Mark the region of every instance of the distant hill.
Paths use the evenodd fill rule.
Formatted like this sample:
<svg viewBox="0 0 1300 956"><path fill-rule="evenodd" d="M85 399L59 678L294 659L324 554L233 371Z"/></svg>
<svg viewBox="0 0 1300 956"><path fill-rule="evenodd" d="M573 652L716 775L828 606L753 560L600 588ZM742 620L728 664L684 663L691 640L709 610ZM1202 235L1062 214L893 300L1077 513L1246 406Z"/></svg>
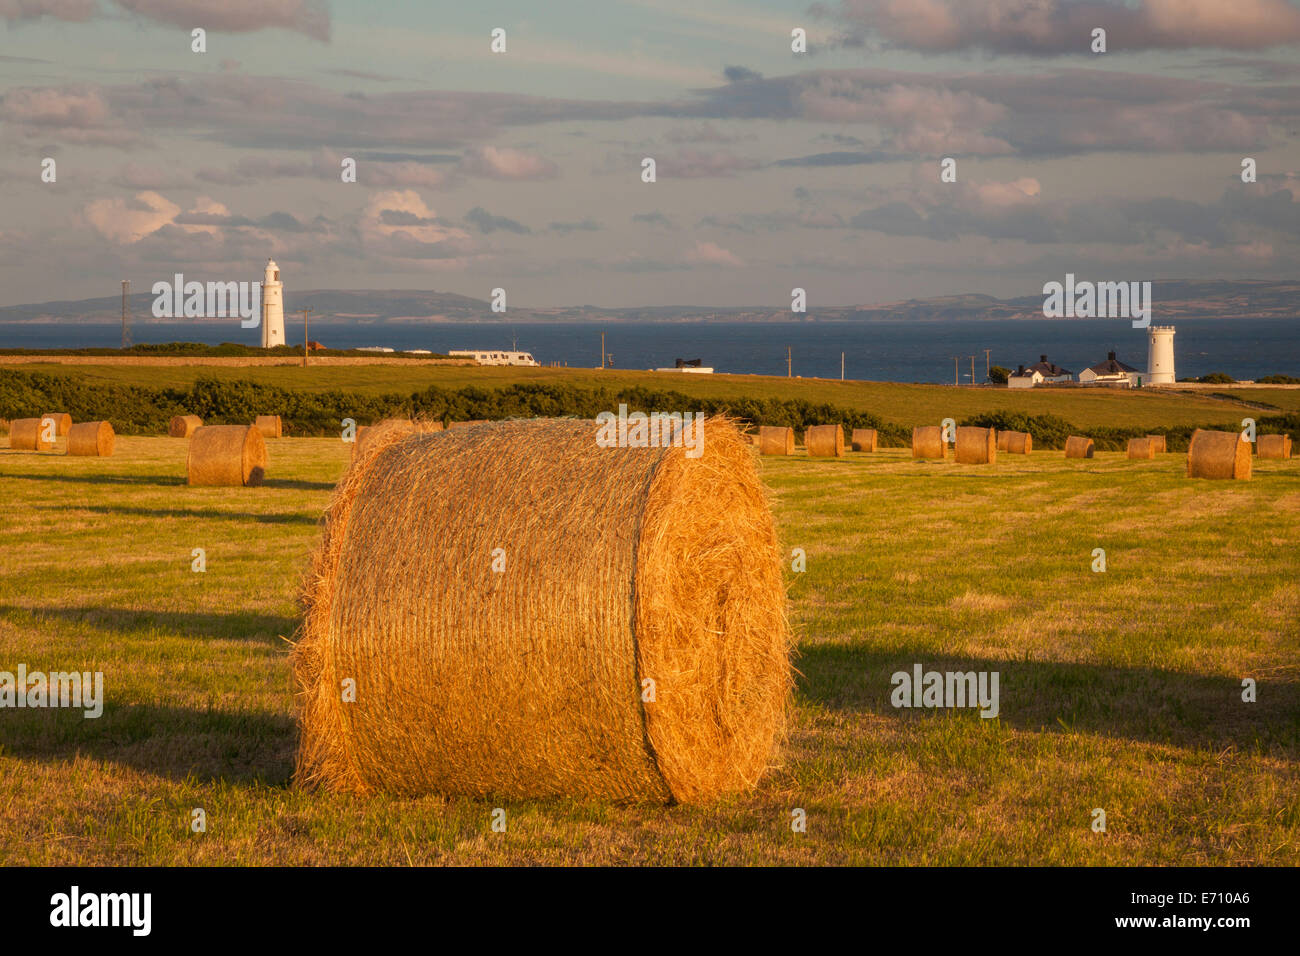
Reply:
<svg viewBox="0 0 1300 956"><path fill-rule="evenodd" d="M686 306L619 308L610 309L589 305L552 308L511 307L507 314L493 313L487 301L438 291L405 290L311 290L286 293L286 313L311 307L311 323L379 324L401 322L567 322L674 321L791 321L788 307L713 308ZM1181 318L1300 318L1300 281L1243 280L1168 280L1153 282L1153 322L1175 322ZM1042 318L1043 296L1039 293L1006 299L977 294L950 295L882 304L811 309L806 320L835 321L926 321ZM113 323L120 321L120 295L89 299L0 307L0 323L24 322ZM152 318L153 294L139 293L129 297L133 325L173 321Z"/></svg>

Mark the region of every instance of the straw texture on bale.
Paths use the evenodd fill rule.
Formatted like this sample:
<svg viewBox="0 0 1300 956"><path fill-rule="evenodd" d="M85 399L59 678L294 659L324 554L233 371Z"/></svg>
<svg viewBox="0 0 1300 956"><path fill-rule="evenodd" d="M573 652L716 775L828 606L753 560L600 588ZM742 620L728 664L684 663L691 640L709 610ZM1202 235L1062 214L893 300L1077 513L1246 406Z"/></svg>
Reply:
<svg viewBox="0 0 1300 956"><path fill-rule="evenodd" d="M43 419L36 418L16 419L11 422L9 436L10 448L14 450L45 451L53 449L56 444L52 441L46 441L45 437L49 433L46 427L42 425Z"/></svg>
<svg viewBox="0 0 1300 956"><path fill-rule="evenodd" d="M267 460L265 441L260 431L254 426L229 425L225 426L202 426L190 437L187 460L188 484L192 486L253 486L261 484L264 477Z"/></svg>
<svg viewBox="0 0 1300 956"><path fill-rule="evenodd" d="M67 435L72 425L72 418L70 414L66 413L44 413L41 417L42 420L49 418L55 421L56 428L55 437L62 437Z"/></svg>
<svg viewBox="0 0 1300 956"><path fill-rule="evenodd" d="M733 424L714 418L704 424L703 456L689 460L681 448L600 448L595 422L557 419L495 423L470 433L385 435L354 461L334 493L304 592L305 616L292 656L301 732L295 779L302 786L360 793L441 794L527 799L567 796L634 802L699 801L752 787L768 766L782 737L793 681L778 539L753 458ZM341 680L356 680L356 702L341 702ZM491 570L495 548L505 549L505 571Z"/></svg>
<svg viewBox="0 0 1300 956"><path fill-rule="evenodd" d="M1291 451L1292 441L1289 435L1281 434L1270 434L1266 435L1257 435L1256 446L1256 452L1261 459L1280 459L1285 460L1291 458Z"/></svg>
<svg viewBox="0 0 1300 956"><path fill-rule="evenodd" d="M1027 455L1031 453L1033 441L1031 433L1011 431L999 432L999 449L1011 454L1022 454Z"/></svg>
<svg viewBox="0 0 1300 956"><path fill-rule="evenodd" d="M282 438L283 430L280 415L258 415L253 424L260 432L264 438Z"/></svg>
<svg viewBox="0 0 1300 956"><path fill-rule="evenodd" d="M875 452L878 447L878 435L876 429L853 429L851 436L851 446L853 451Z"/></svg>
<svg viewBox="0 0 1300 956"><path fill-rule="evenodd" d="M74 424L69 430L66 454L74 456L108 457L113 455L115 446L115 433L110 423L105 421Z"/></svg>
<svg viewBox="0 0 1300 956"><path fill-rule="evenodd" d="M1079 436L1068 436L1065 447L1065 458L1085 458L1090 459L1094 457L1094 441L1090 438Z"/></svg>
<svg viewBox="0 0 1300 956"><path fill-rule="evenodd" d="M1193 434L1189 446L1187 462L1187 477L1222 479L1250 480L1252 471L1250 442L1245 441L1239 432L1226 432L1197 429Z"/></svg>
<svg viewBox="0 0 1300 956"><path fill-rule="evenodd" d="M1152 442L1153 454L1163 454L1167 452L1167 440L1165 435L1162 434L1158 435L1149 435L1144 436Z"/></svg>
<svg viewBox="0 0 1300 956"><path fill-rule="evenodd" d="M363 426L357 429L352 451L353 458L364 452L365 446L390 429L403 436L416 433L425 433L445 430L441 421L414 421L406 419L385 419L370 426Z"/></svg>
<svg viewBox="0 0 1300 956"><path fill-rule="evenodd" d="M912 438L912 455L913 459L928 458L947 458L947 445L943 440L943 432L941 426L920 426L913 429Z"/></svg>
<svg viewBox="0 0 1300 956"><path fill-rule="evenodd" d="M956 429L956 438L954 446L954 458L958 464L991 464L996 462L996 433L994 429L969 426L961 426Z"/></svg>
<svg viewBox="0 0 1300 956"><path fill-rule="evenodd" d="M843 430L839 424L811 426L806 429L804 437L807 454L811 457L841 457L844 453L844 445Z"/></svg>
<svg viewBox="0 0 1300 956"><path fill-rule="evenodd" d="M489 420L469 420L465 421L454 421L449 423L447 427L452 429L477 425L487 424Z"/></svg>
<svg viewBox="0 0 1300 956"><path fill-rule="evenodd" d="M795 450L795 436L793 428L776 426L760 426L757 443L760 455L792 455Z"/></svg>
<svg viewBox="0 0 1300 956"><path fill-rule="evenodd" d="M202 421L198 416L192 415L183 415L170 418L168 433L169 437L188 438L197 429L202 426Z"/></svg>
<svg viewBox="0 0 1300 956"><path fill-rule="evenodd" d="M1127 444L1127 457L1130 459L1152 459L1155 455L1155 447L1150 438L1145 437L1130 439Z"/></svg>

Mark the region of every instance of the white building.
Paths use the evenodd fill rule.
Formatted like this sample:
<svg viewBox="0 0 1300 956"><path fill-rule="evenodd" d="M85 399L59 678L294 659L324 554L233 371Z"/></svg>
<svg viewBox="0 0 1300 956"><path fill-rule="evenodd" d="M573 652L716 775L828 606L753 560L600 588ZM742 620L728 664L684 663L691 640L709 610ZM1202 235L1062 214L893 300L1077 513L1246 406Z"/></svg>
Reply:
<svg viewBox="0 0 1300 956"><path fill-rule="evenodd" d="M1172 384L1176 381L1175 374L1174 351L1173 341L1176 329L1172 326L1152 326L1149 330L1149 345L1147 377L1144 384Z"/></svg>
<svg viewBox="0 0 1300 956"><path fill-rule="evenodd" d="M1119 385L1126 387L1136 387L1142 382L1143 372L1118 360L1115 351L1110 351L1106 361L1086 369L1080 373L1079 381L1084 384Z"/></svg>
<svg viewBox="0 0 1300 956"><path fill-rule="evenodd" d="M273 259L268 258L261 294L262 304L262 348L269 348L286 344L283 304L283 285L280 279L280 269Z"/></svg>
<svg viewBox="0 0 1300 956"><path fill-rule="evenodd" d="M452 350L447 353L450 357L474 359L479 365L501 366L525 366L536 367L540 365L529 352L503 350L489 351L467 350Z"/></svg>
<svg viewBox="0 0 1300 956"><path fill-rule="evenodd" d="M1046 355L1040 355L1040 362L1028 367L1021 365L1018 370L1010 375L1008 379L1008 388L1030 388L1040 384L1068 383L1073 381L1073 373L1053 363L1049 362Z"/></svg>

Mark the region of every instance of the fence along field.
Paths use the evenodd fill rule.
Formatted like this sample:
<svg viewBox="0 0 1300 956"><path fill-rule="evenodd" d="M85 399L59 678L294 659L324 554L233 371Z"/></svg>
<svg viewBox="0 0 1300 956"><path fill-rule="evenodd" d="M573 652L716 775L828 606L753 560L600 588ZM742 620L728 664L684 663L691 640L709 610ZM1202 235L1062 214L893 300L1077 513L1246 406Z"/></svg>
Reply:
<svg viewBox="0 0 1300 956"><path fill-rule="evenodd" d="M34 668L104 670L107 700L102 718L88 722L62 711L6 711L0 761L0 829L10 835L3 862L673 862L978 863L1297 863L1300 729L1292 549L1300 526L1300 481L1292 460L1257 460L1251 482L1207 482L1184 478L1185 454L1132 462L1111 451L1077 462L1052 453L999 457L994 467L911 461L910 451L886 448L822 461L800 454L759 459L773 499L799 656L794 711L782 760L751 793L696 805L649 809L584 798L550 801L429 797L354 799L290 786L297 743L287 641L300 623L297 594L321 515L352 448L337 439L279 439L261 487L184 488L186 441L125 436L111 459L0 451L0 644L6 657ZM1003 697L996 721L961 712L900 712L889 704L890 674L922 663L927 670L999 670ZM1107 833L1090 829L1093 809L1107 810ZM1109 555L1104 574L1089 569L1096 547ZM1259 682L1256 702L1243 702L1243 678ZM205 810L206 832L189 828L194 809ZM492 829L495 810L505 812L505 833ZM196 548L206 555L206 571L193 571ZM803 811L806 831L791 829L794 811Z"/></svg>

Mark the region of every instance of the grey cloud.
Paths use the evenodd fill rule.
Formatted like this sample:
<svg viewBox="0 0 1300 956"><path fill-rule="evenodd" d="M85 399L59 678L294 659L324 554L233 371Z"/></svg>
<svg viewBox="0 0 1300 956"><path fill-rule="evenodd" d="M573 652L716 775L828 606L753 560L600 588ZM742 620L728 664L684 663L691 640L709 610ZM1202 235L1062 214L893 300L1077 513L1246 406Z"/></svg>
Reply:
<svg viewBox="0 0 1300 956"><path fill-rule="evenodd" d="M531 234L530 228L514 220L504 217L492 215L481 207L475 207L465 214L465 221L476 228L480 233L487 234L498 231L505 231L520 234Z"/></svg>
<svg viewBox="0 0 1300 956"><path fill-rule="evenodd" d="M551 231L563 234L582 231L598 231L603 228L597 223L590 219L586 219L578 222L551 222L548 227Z"/></svg>

